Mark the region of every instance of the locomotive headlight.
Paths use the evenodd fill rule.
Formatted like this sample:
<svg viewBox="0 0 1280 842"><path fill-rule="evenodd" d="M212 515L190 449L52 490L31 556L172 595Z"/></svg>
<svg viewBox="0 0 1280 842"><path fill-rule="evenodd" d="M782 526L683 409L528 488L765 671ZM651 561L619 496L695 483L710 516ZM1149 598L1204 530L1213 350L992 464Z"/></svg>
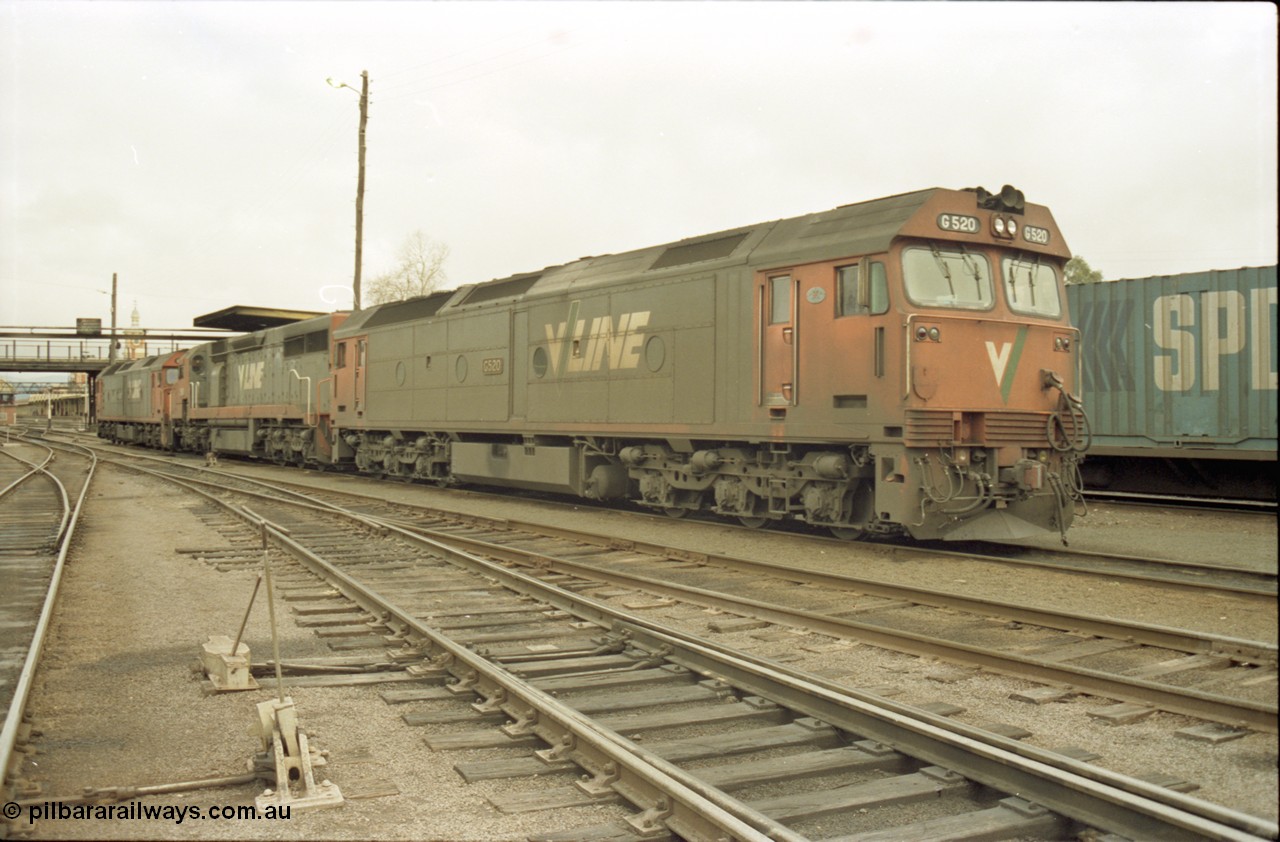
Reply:
<svg viewBox="0 0 1280 842"><path fill-rule="evenodd" d="M1009 220L1007 224L1007 228L1009 236L1012 237L1016 236L1018 228L1017 222L1013 220Z"/></svg>
<svg viewBox="0 0 1280 842"><path fill-rule="evenodd" d="M928 336L931 340L936 342L940 341L940 330L936 327L931 327L928 331Z"/></svg>
<svg viewBox="0 0 1280 842"><path fill-rule="evenodd" d="M993 220L993 226L997 235L1003 236L1005 232L1005 222L1002 217L996 216Z"/></svg>

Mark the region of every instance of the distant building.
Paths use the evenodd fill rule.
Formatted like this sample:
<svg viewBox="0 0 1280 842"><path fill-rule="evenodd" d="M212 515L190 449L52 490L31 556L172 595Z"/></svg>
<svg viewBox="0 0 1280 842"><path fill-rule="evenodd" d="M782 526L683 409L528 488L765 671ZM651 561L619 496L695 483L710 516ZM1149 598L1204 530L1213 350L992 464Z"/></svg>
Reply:
<svg viewBox="0 0 1280 842"><path fill-rule="evenodd" d="M132 360L140 359L145 356L145 333L140 327L140 316L135 299L131 320L131 327L123 331L125 350L125 359Z"/></svg>
<svg viewBox="0 0 1280 842"><path fill-rule="evenodd" d="M13 425L16 420L16 390L4 379L0 378L0 424Z"/></svg>

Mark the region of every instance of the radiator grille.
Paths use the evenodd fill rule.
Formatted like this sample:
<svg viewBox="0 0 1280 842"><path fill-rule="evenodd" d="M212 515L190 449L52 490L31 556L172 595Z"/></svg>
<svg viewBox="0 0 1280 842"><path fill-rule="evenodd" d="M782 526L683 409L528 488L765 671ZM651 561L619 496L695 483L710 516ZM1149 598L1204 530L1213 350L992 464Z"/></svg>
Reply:
<svg viewBox="0 0 1280 842"><path fill-rule="evenodd" d="M1049 445L1046 429L1050 412L1008 411L978 413L925 410L907 410L903 444L910 446L944 446L961 445L994 447L1008 445L1043 448ZM1063 420L1067 436L1074 436L1076 431L1073 419L1064 414Z"/></svg>
<svg viewBox="0 0 1280 842"><path fill-rule="evenodd" d="M952 444L954 439L955 421L960 413L914 410L908 410L906 414L906 427L904 431L904 443L908 446L932 446Z"/></svg>
<svg viewBox="0 0 1280 842"><path fill-rule="evenodd" d="M1034 447L1045 447L1048 443L1046 428L1049 413L1023 412L999 412L985 414L985 423L986 437L990 445L1016 444Z"/></svg>

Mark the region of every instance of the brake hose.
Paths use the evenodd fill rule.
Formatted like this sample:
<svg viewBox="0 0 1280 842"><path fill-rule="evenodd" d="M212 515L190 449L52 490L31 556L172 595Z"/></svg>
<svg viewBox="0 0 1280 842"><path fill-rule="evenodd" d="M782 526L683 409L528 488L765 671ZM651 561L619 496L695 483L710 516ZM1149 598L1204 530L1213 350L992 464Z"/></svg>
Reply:
<svg viewBox="0 0 1280 842"><path fill-rule="evenodd" d="M1048 418L1046 424L1046 434L1051 447L1060 452L1073 451L1083 453L1088 449L1092 441L1091 425L1081 399L1068 392L1060 376L1052 370L1043 370L1043 388L1056 388L1060 395L1057 409ZM1072 422L1069 431L1066 422L1068 416Z"/></svg>

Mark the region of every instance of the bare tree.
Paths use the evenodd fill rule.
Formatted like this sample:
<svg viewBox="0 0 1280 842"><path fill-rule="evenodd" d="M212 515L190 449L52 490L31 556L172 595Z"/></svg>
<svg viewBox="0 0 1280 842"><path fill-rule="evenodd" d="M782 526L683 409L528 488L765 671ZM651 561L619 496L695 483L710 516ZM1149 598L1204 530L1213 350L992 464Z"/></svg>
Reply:
<svg viewBox="0 0 1280 842"><path fill-rule="evenodd" d="M446 244L431 240L419 229L405 239L398 254L396 266L374 278L369 285L368 304L380 304L428 294L448 281L443 266L450 250Z"/></svg>

